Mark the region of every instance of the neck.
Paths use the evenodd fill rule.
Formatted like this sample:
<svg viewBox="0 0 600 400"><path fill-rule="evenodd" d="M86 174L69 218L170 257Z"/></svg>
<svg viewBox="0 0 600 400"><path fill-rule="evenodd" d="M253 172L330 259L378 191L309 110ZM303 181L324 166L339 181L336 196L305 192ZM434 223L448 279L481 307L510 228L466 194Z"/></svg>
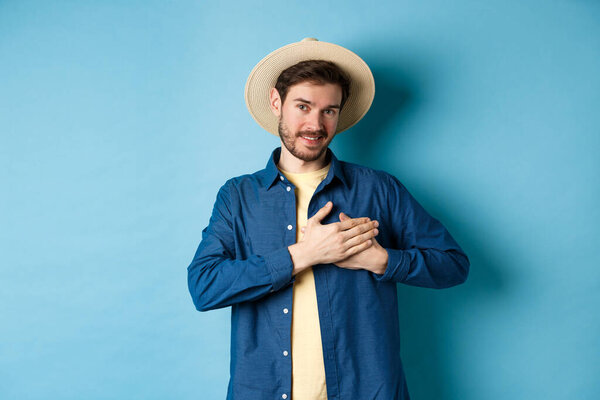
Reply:
<svg viewBox="0 0 600 400"><path fill-rule="evenodd" d="M286 147L282 143L280 158L277 164L278 167L283 170L292 173L303 173L316 171L325 167L326 165L326 161L327 151L323 152L323 154L317 159L313 161L305 161L300 159L296 157L288 151Z"/></svg>

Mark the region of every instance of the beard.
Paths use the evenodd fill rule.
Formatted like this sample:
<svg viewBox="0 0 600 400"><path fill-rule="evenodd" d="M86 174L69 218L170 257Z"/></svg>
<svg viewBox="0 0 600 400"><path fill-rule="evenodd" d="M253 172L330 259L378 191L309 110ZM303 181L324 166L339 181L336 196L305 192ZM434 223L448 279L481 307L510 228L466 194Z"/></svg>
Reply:
<svg viewBox="0 0 600 400"><path fill-rule="evenodd" d="M314 131L299 131L295 134L291 133L285 123L284 123L280 117L278 127L279 135L283 144L286 148L294 157L307 162L314 161L320 158L327 149L332 138L327 139L328 136L326 131L322 130ZM324 141L322 145L319 149L303 151L296 144L296 139L302 137L303 135L308 136L316 135L320 135L324 137Z"/></svg>

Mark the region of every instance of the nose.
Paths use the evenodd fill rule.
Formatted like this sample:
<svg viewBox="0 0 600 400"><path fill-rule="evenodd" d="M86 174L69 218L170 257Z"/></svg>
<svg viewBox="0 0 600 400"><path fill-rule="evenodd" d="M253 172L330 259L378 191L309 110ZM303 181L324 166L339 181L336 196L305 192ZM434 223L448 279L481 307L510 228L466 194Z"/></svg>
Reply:
<svg viewBox="0 0 600 400"><path fill-rule="evenodd" d="M305 129L311 131L318 131L322 129L323 129L322 118L320 113L318 112L310 112L307 116L305 122Z"/></svg>

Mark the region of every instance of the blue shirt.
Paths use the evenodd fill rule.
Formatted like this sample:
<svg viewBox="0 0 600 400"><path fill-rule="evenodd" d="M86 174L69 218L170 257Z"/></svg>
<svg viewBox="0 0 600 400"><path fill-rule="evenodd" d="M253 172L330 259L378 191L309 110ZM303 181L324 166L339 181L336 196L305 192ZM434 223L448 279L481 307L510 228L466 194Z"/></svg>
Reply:
<svg viewBox="0 0 600 400"><path fill-rule="evenodd" d="M329 201L333 201L333 210L321 223L339 222L339 213L343 212L352 217L369 217L379 222L377 241L388 251L388 265L384 274L380 275L364 270L345 269L332 264L317 265L313 267L319 315L328 400L378 400L409 399L400 356L400 340L396 283L433 288L445 288L465 282L469 268L469 259L441 223L426 212L395 177L384 172L340 161L328 150L331 166L327 176L316 189L308 208L309 218ZM291 398L293 354L283 355L291 346L293 264L287 247L296 243L296 203L294 186L277 169L281 148L273 151L265 169L228 180L219 190L209 224L202 232L202 240L188 269L189 292L198 311L204 311L232 306L230 378L227 395L228 400L274 400Z"/></svg>

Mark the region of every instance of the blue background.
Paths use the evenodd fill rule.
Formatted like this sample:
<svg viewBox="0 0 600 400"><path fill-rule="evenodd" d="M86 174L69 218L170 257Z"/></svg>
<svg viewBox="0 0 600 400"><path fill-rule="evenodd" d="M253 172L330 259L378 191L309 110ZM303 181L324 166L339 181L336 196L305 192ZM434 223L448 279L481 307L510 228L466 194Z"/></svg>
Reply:
<svg viewBox="0 0 600 400"><path fill-rule="evenodd" d="M372 109L357 126L335 138L332 146L339 158L385 170L397 176L428 211L443 222L471 258L471 275L465 285L442 291L399 286L402 354L413 399L596 399L600 394L599 156L600 138L600 4L596 1L381 1L370 5L357 1L250 2L118 1L5 1L0 1L0 399L223 399L228 379L230 309L196 313L187 291L186 270L208 220L218 188L230 177L261 169L278 140L255 124L245 108L243 89L248 73L259 60L274 49L309 36L345 46L360 55L373 69L378 89Z"/></svg>

